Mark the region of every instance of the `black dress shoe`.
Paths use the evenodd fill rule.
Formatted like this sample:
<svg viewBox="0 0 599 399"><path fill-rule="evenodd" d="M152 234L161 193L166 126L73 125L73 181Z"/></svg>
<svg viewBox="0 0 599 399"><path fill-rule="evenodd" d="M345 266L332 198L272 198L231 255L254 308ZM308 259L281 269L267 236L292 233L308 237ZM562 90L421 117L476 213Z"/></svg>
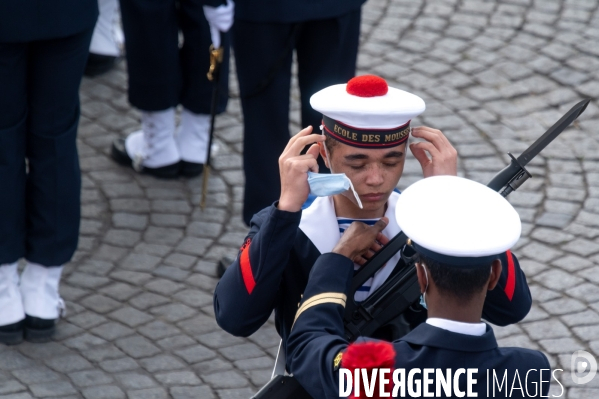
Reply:
<svg viewBox="0 0 599 399"><path fill-rule="evenodd" d="M7 325L0 326L0 343L8 345L14 345L22 342L23 338L23 330L24 320L19 321L19 322Z"/></svg>
<svg viewBox="0 0 599 399"><path fill-rule="evenodd" d="M93 77L98 76L107 72L115 66L119 58L114 56L110 56L91 53L89 53L88 58L84 72L84 76Z"/></svg>
<svg viewBox="0 0 599 399"><path fill-rule="evenodd" d="M184 161L180 161L180 168L179 172L181 176L188 177L195 177L201 174L203 170L204 166L204 164Z"/></svg>
<svg viewBox="0 0 599 399"><path fill-rule="evenodd" d="M55 332L55 319L44 319L26 315L24 322L24 339L30 342L37 343L47 342L50 341Z"/></svg>
<svg viewBox="0 0 599 399"><path fill-rule="evenodd" d="M128 166L133 167L133 161L127 153L125 146L125 138L118 138L114 140L112 145L111 156L117 163ZM174 164L156 168L142 167L140 172L162 178L176 178L179 176L180 162Z"/></svg>

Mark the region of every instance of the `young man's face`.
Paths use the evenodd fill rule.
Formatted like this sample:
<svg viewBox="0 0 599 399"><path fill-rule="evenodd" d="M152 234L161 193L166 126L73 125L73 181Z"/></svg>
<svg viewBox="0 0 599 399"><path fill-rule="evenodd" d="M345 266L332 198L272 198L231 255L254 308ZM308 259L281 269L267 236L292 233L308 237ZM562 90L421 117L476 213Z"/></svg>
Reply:
<svg viewBox="0 0 599 399"><path fill-rule="evenodd" d="M337 142L330 150L329 155L332 165L328 165L336 173L345 173L352 182L362 202L365 211L374 211L384 206L397 184L402 174L405 162L406 143L394 147L382 149L367 149L354 147ZM321 147L321 155L326 159L323 143Z"/></svg>

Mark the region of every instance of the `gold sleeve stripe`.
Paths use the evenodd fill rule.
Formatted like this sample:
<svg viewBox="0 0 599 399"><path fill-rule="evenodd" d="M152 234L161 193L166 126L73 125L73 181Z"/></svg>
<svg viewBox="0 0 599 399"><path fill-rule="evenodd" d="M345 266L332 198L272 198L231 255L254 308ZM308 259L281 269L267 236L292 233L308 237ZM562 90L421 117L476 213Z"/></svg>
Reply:
<svg viewBox="0 0 599 399"><path fill-rule="evenodd" d="M347 298L345 294L341 293L327 292L328 293L324 293L313 296L308 299L302 304L302 308L308 305L312 302L324 298L335 298L343 300L345 302Z"/></svg>
<svg viewBox="0 0 599 399"><path fill-rule="evenodd" d="M345 294L341 293L323 293L312 297L305 301L298 310L294 319L294 323L303 312L312 307L321 304L327 303L331 303L338 304L345 307L347 298Z"/></svg>

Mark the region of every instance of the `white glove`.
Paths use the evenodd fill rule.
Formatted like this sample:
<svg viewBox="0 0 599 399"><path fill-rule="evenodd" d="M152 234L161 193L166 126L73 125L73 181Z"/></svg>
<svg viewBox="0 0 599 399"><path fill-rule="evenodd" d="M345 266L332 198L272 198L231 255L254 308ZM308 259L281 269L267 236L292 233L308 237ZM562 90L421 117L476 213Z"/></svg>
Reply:
<svg viewBox="0 0 599 399"><path fill-rule="evenodd" d="M220 48L220 32L227 32L233 24L234 10L234 4L233 0L227 0L227 4L219 6L219 7L203 6L204 14L210 26L211 37L214 48Z"/></svg>

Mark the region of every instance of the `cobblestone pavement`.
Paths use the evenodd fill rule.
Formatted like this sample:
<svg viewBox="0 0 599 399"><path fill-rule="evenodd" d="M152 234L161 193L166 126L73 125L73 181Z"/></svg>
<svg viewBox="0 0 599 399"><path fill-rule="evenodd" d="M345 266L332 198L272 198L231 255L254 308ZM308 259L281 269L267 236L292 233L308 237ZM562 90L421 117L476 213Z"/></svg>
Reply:
<svg viewBox="0 0 599 399"><path fill-rule="evenodd" d="M534 306L527 318L517 325L495 330L501 344L540 349L548 355L554 367L565 369L560 378L570 399L599 397L599 377L583 387L572 383L569 376L571 352L581 349L599 355L599 143L597 139L599 82L599 2L595 0L517 0L495 1L469 0L369 0L364 8L359 72L380 74L391 84L423 96L428 109L418 122L442 129L459 151L461 174L484 183L507 162L506 151L518 154L583 96L595 99L576 124L557 139L529 168L535 177L510 198L523 219L523 236L516 249L533 292ZM247 398L269 378L278 339L271 321L249 339L234 338L220 330L213 318L212 293L216 283L215 262L224 254L235 254L247 230L240 218L243 177L241 167L242 133L239 101L236 97L236 81L232 74L232 97L226 115L218 117L217 147L206 212L198 209L201 179L157 180L117 166L108 156L111 141L138 128L139 113L129 107L126 97L126 73L123 67L95 80L84 79L82 86L82 117L78 144L83 174L83 200L80 245L73 262L66 266L61 290L70 314L60 323L54 343L0 347L0 399L46 398ZM399 187L404 187L422 176L417 163L410 158ZM293 90L292 132L299 130L298 92Z"/></svg>

